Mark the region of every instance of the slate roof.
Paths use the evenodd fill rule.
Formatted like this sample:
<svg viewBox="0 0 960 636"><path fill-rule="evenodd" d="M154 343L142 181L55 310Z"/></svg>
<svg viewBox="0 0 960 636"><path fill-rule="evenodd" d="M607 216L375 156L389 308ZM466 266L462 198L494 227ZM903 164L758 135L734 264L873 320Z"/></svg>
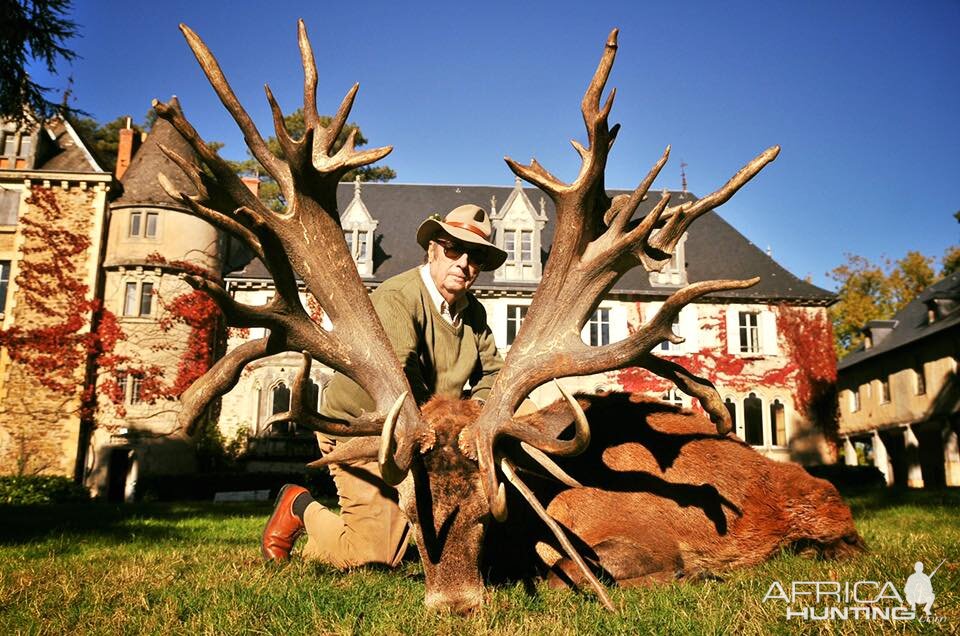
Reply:
<svg viewBox="0 0 960 636"><path fill-rule="evenodd" d="M372 215L379 223L374 239L374 278L365 279L375 284L421 263L424 253L415 240L416 229L432 213L443 214L462 204L473 203L490 210L490 198L496 195L498 210L504 205L514 188L508 186L422 185L417 184L363 183L361 197ZM750 289L725 292L714 297L749 300L779 300L808 304L827 305L835 299L834 295L798 278L783 268L713 211L696 220L689 230L685 254L689 282L721 278L740 279L759 275L762 281ZM635 294L664 297L676 288L650 286L648 274L641 266L624 274L611 293ZM473 290L496 289L533 290L537 285L530 283L494 283L492 272L483 272ZM269 271L255 258L245 266L226 275L233 279L269 279ZM555 231L555 211L551 200L546 197L546 212L548 220L541 236L544 250L548 252ZM342 183L338 190L338 204L342 211L354 196L354 183ZM538 209L543 193L534 188L524 188L525 193ZM634 218L640 217L652 208L658 197L650 196L640 207ZM684 196L695 201L692 194L673 193L671 201L676 204ZM611 196L625 191L609 191Z"/></svg>
<svg viewBox="0 0 960 636"><path fill-rule="evenodd" d="M121 181L124 194L113 203L111 207L121 207L139 205L155 205L185 209L183 203L168 196L159 183L158 174L163 173L178 190L191 194L197 191L187 176L181 169L164 155L159 146L162 144L188 160L198 164L198 158L186 140L165 119L157 118L146 140L135 155ZM170 103L174 103L178 100L174 96Z"/></svg>
<svg viewBox="0 0 960 636"><path fill-rule="evenodd" d="M55 119L45 124L45 129L52 139L57 149L53 155L41 165L36 168L39 170L61 172L105 172L87 146L69 123L61 119Z"/></svg>
<svg viewBox="0 0 960 636"><path fill-rule="evenodd" d="M960 272L951 275L929 287L892 317L897 324L884 339L869 349L861 348L849 354L838 362L838 370L846 369L894 350L960 325L960 309L956 309L931 323L928 319L928 302L934 299L944 299L960 301Z"/></svg>

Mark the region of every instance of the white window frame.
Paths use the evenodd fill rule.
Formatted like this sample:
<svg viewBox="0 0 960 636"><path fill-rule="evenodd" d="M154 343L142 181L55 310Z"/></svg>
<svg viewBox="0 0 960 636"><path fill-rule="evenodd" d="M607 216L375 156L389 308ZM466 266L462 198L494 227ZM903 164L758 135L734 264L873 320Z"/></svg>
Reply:
<svg viewBox="0 0 960 636"><path fill-rule="evenodd" d="M915 395L925 395L927 392L927 384L924 364L920 362L913 367L914 377L914 385Z"/></svg>
<svg viewBox="0 0 960 636"><path fill-rule="evenodd" d="M159 233L159 212L155 211L143 210L134 209L130 211L128 220L127 233L128 238L156 239ZM148 231L152 220L152 233ZM136 228L133 226L136 222Z"/></svg>
<svg viewBox="0 0 960 636"><path fill-rule="evenodd" d="M685 267L685 243L688 237L688 233L684 233L676 244L670 259L660 271L653 271L649 273L649 281L652 286L659 287L675 287L687 284L687 277ZM655 237L659 230L654 230L651 234L651 238Z"/></svg>
<svg viewBox="0 0 960 636"><path fill-rule="evenodd" d="M587 322L585 328L587 337L583 340L590 346L603 346L612 343L612 332L611 309L607 307L598 307ZM603 328L606 327L606 338L603 338Z"/></svg>
<svg viewBox="0 0 960 636"><path fill-rule="evenodd" d="M121 279L120 314L122 318L149 318L155 316L157 303L155 296L159 282L152 278L136 280L129 278ZM144 299L144 286L149 286L149 307L147 312L143 311ZM132 288L133 296L129 295Z"/></svg>
<svg viewBox="0 0 960 636"><path fill-rule="evenodd" d="M672 326L673 333L685 340L681 343L675 344L665 340L654 349L654 354L666 356L674 356L698 353L700 349L699 338L699 307L695 304L689 304L682 308ZM663 302L649 302L645 307L645 323L649 323L662 307Z"/></svg>
<svg viewBox="0 0 960 636"><path fill-rule="evenodd" d="M776 313L767 306L745 305L732 305L727 308L726 318L727 336L727 353L742 357L754 357L775 356L779 355L778 337L776 319ZM757 314L757 351L742 351L740 319L740 314Z"/></svg>
<svg viewBox="0 0 960 636"><path fill-rule="evenodd" d="M765 441L768 447L775 448L785 448L789 446L790 432L787 404L786 400L779 396L774 396L768 403L766 407L766 415L769 421L765 423ZM781 406L783 418L783 426L784 444L774 444L774 438L772 412L773 405L778 403Z"/></svg>
<svg viewBox="0 0 960 636"><path fill-rule="evenodd" d="M2 259L0 262L0 316L4 316L7 304L7 297L9 293L12 267L12 260Z"/></svg>
<svg viewBox="0 0 960 636"><path fill-rule="evenodd" d="M524 318L529 308L529 304L508 303L506 307L505 336L504 341L509 349L516 337L520 332ZM511 323L516 323L513 338L510 337L510 327Z"/></svg>
<svg viewBox="0 0 960 636"><path fill-rule="evenodd" d="M760 393L756 390L751 390L746 393L741 400L741 410L743 414L743 435L742 439L747 443L754 447L764 447L769 446L768 433L768 403ZM760 414L761 418L760 425L760 444L755 444L746 439L746 400L752 396L760 402Z"/></svg>
<svg viewBox="0 0 960 636"><path fill-rule="evenodd" d="M689 408L689 398L675 387L671 387L660 396L660 400L669 404L682 408Z"/></svg>

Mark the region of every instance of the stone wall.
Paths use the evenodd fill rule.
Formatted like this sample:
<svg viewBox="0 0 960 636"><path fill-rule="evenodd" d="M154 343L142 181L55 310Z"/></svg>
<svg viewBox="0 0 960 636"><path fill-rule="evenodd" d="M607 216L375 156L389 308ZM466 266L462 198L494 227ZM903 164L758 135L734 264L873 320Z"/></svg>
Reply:
<svg viewBox="0 0 960 636"><path fill-rule="evenodd" d="M8 299L3 323L5 348L0 361L0 472L7 474L57 474L73 476L78 456L87 356L83 341L90 330L91 308L77 299L89 301L95 292L95 275L100 246L97 236L101 225L106 193L106 187L63 183L43 185L53 193L52 206L45 206L24 197L12 247L14 255Z"/></svg>

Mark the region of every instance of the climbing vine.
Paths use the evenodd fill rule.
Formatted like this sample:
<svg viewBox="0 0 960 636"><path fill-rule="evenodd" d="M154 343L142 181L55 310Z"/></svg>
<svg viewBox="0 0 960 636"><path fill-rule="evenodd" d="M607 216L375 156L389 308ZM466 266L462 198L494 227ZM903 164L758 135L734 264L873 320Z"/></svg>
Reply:
<svg viewBox="0 0 960 636"><path fill-rule="evenodd" d="M779 304L773 310L776 316L780 355L775 358L735 355L727 351L727 327L722 308L714 308L721 316L700 316L700 334L715 334L716 346L706 347L697 352L677 356L679 362L695 375L708 378L724 389L744 394L761 387L781 387L791 392L795 408L829 435L835 431L835 406L836 356L832 346L832 330L825 312ZM624 390L660 396L675 386L670 382L658 377L641 368L628 368L616 372L615 380ZM642 303L637 303L636 312L642 316ZM694 400L694 410L701 411L699 404Z"/></svg>
<svg viewBox="0 0 960 636"><path fill-rule="evenodd" d="M155 339L149 346L150 351L181 351L174 376L167 380L167 370L158 364L144 363L140 354L122 344L130 340L116 314L106 308L83 281L92 246L91 233L92 220L88 213L74 214L64 209L53 189L35 186L26 201L31 211L18 220L23 238L22 256L15 282L17 323L0 332L0 342L16 369L53 395L62 397L56 408L50 407L52 417L62 416L60 408L73 398L79 397L81 418L91 419L99 397L113 404L118 417L126 416L124 382L135 375L139 383L139 398L146 402L177 397L210 367L214 354L219 313L214 303L202 292L192 291L167 298L155 291L156 299L163 310L157 326L170 337ZM210 274L190 261L167 261L156 253L147 260L166 269L201 275ZM185 343L173 333L179 324L189 329Z"/></svg>

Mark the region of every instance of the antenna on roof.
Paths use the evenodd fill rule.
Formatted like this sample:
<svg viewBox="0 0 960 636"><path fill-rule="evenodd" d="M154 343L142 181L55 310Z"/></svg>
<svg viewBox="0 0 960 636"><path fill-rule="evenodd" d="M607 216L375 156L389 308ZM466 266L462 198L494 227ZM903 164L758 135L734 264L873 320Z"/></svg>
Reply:
<svg viewBox="0 0 960 636"><path fill-rule="evenodd" d="M685 169L688 165L685 161L681 160L680 166L682 185L682 190L683 194L687 194L688 190L687 189L687 180L686 176Z"/></svg>

